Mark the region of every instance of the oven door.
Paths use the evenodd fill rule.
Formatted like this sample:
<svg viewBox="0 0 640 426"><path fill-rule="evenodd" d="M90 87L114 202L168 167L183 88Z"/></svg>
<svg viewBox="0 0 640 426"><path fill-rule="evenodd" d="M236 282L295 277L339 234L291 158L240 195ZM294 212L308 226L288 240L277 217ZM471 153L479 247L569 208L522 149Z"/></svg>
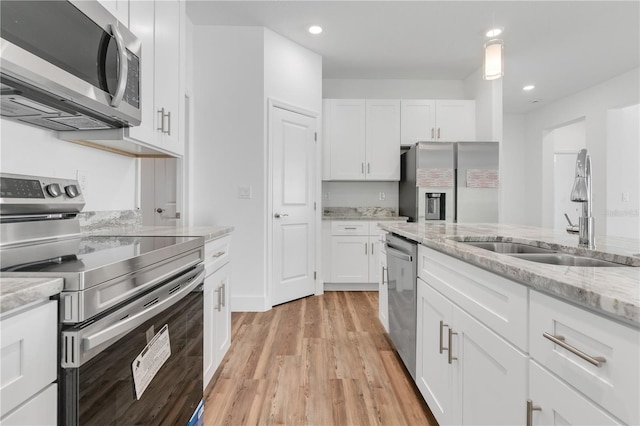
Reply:
<svg viewBox="0 0 640 426"><path fill-rule="evenodd" d="M158 424L186 425L202 401L203 361L203 295L202 290L204 271L201 265L189 272L171 280L125 306L94 321L90 321L62 329L60 415L60 425L87 425Z"/></svg>

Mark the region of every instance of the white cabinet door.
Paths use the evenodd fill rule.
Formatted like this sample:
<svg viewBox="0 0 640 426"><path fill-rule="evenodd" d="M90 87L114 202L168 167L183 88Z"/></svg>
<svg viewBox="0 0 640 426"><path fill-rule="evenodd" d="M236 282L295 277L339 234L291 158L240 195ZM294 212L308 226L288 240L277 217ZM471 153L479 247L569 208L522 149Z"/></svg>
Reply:
<svg viewBox="0 0 640 426"><path fill-rule="evenodd" d="M368 276L369 278L367 282L378 282L380 277L380 249L381 245L379 240L379 236L369 236L369 271Z"/></svg>
<svg viewBox="0 0 640 426"><path fill-rule="evenodd" d="M525 423L524 409L527 393L527 356L459 308L455 307L453 332L457 333L452 340L452 354L456 359L452 360L454 389L453 399L454 411L453 424L480 425L513 425Z"/></svg>
<svg viewBox="0 0 640 426"><path fill-rule="evenodd" d="M41 426L48 425L54 426L57 425L58 415L58 391L57 384L51 383L46 389L0 420L0 423L4 426L30 426L37 425Z"/></svg>
<svg viewBox="0 0 640 426"><path fill-rule="evenodd" d="M331 175L331 180L365 180L366 129L366 123L365 100L334 99L330 101L330 125L329 132Z"/></svg>
<svg viewBox="0 0 640 426"><path fill-rule="evenodd" d="M369 282L369 236L332 236L331 264L332 268L331 282L340 283L360 283Z"/></svg>
<svg viewBox="0 0 640 426"><path fill-rule="evenodd" d="M401 145L411 145L420 141L431 141L435 140L435 100L401 100Z"/></svg>
<svg viewBox="0 0 640 426"><path fill-rule="evenodd" d="M574 389L548 372L534 361L529 361L529 398L534 406L540 409L531 411L532 425L599 425L617 425L623 423L618 422L602 409L580 394Z"/></svg>
<svg viewBox="0 0 640 426"><path fill-rule="evenodd" d="M217 288L220 294L220 308L214 312L215 336L215 351L216 365L219 366L228 350L230 346L231 338L231 312L229 304L231 290L229 286L230 282L230 265L228 263L214 273L213 278L214 284Z"/></svg>
<svg viewBox="0 0 640 426"><path fill-rule="evenodd" d="M180 3L176 0L169 1L155 1L155 97L157 128L161 129L162 137L161 147L175 153L182 154L179 123L181 98L180 93L180 57L181 11Z"/></svg>
<svg viewBox="0 0 640 426"><path fill-rule="evenodd" d="M476 124L475 101L471 100L438 100L436 103L436 140L441 141L474 141L476 138Z"/></svg>
<svg viewBox="0 0 640 426"><path fill-rule="evenodd" d="M383 243L379 243L380 247L379 262L380 275L378 279L379 285L379 318L384 328L387 332L389 331L388 310L388 279L386 255Z"/></svg>
<svg viewBox="0 0 640 426"><path fill-rule="evenodd" d="M400 100L366 100L366 179L381 181L385 180L398 181L400 177Z"/></svg>
<svg viewBox="0 0 640 426"><path fill-rule="evenodd" d="M448 361L448 330L452 327L453 315L453 306L450 302L421 279L417 279L417 317L416 340L416 384L426 402L439 424L443 425L452 423L451 386L451 367Z"/></svg>

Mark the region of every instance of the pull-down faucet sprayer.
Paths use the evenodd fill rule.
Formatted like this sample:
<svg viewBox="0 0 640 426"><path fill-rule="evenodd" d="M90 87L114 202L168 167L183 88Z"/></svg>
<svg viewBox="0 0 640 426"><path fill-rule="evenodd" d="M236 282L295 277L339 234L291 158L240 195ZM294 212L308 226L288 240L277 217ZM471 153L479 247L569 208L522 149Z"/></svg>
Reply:
<svg viewBox="0 0 640 426"><path fill-rule="evenodd" d="M575 178L570 197L572 201L582 203L582 214L579 218L578 229L579 227L579 246L591 249L595 249L594 222L592 215L592 177L590 156L586 149L582 149L579 153L576 161Z"/></svg>

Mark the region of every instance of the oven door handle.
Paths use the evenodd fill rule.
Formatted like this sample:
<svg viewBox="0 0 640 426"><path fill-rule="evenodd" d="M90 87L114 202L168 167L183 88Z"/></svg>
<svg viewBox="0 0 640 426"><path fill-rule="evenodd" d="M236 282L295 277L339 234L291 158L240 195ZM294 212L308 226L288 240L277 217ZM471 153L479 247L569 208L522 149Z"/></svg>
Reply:
<svg viewBox="0 0 640 426"><path fill-rule="evenodd" d="M412 256L396 249L392 247L388 244L386 244L386 248L387 254L404 261L412 262Z"/></svg>
<svg viewBox="0 0 640 426"><path fill-rule="evenodd" d="M82 351L89 351L110 340L136 328L159 313L167 309L182 299L184 296L192 291L201 284L205 276L205 271L203 271L191 279L188 285L173 294L169 297L159 302L149 306L148 308L130 317L88 336L82 337Z"/></svg>

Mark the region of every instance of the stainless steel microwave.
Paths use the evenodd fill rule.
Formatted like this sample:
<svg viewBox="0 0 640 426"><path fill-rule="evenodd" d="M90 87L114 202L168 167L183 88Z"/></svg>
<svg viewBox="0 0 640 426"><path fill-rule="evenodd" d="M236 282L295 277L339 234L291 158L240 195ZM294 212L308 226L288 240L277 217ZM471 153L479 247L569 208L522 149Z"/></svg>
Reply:
<svg viewBox="0 0 640 426"><path fill-rule="evenodd" d="M60 0L36 1L4 1L0 2L0 49L1 117L57 131L122 128L139 125L141 120L141 102L140 95L141 43L128 29L95 0L66 1Z"/></svg>

